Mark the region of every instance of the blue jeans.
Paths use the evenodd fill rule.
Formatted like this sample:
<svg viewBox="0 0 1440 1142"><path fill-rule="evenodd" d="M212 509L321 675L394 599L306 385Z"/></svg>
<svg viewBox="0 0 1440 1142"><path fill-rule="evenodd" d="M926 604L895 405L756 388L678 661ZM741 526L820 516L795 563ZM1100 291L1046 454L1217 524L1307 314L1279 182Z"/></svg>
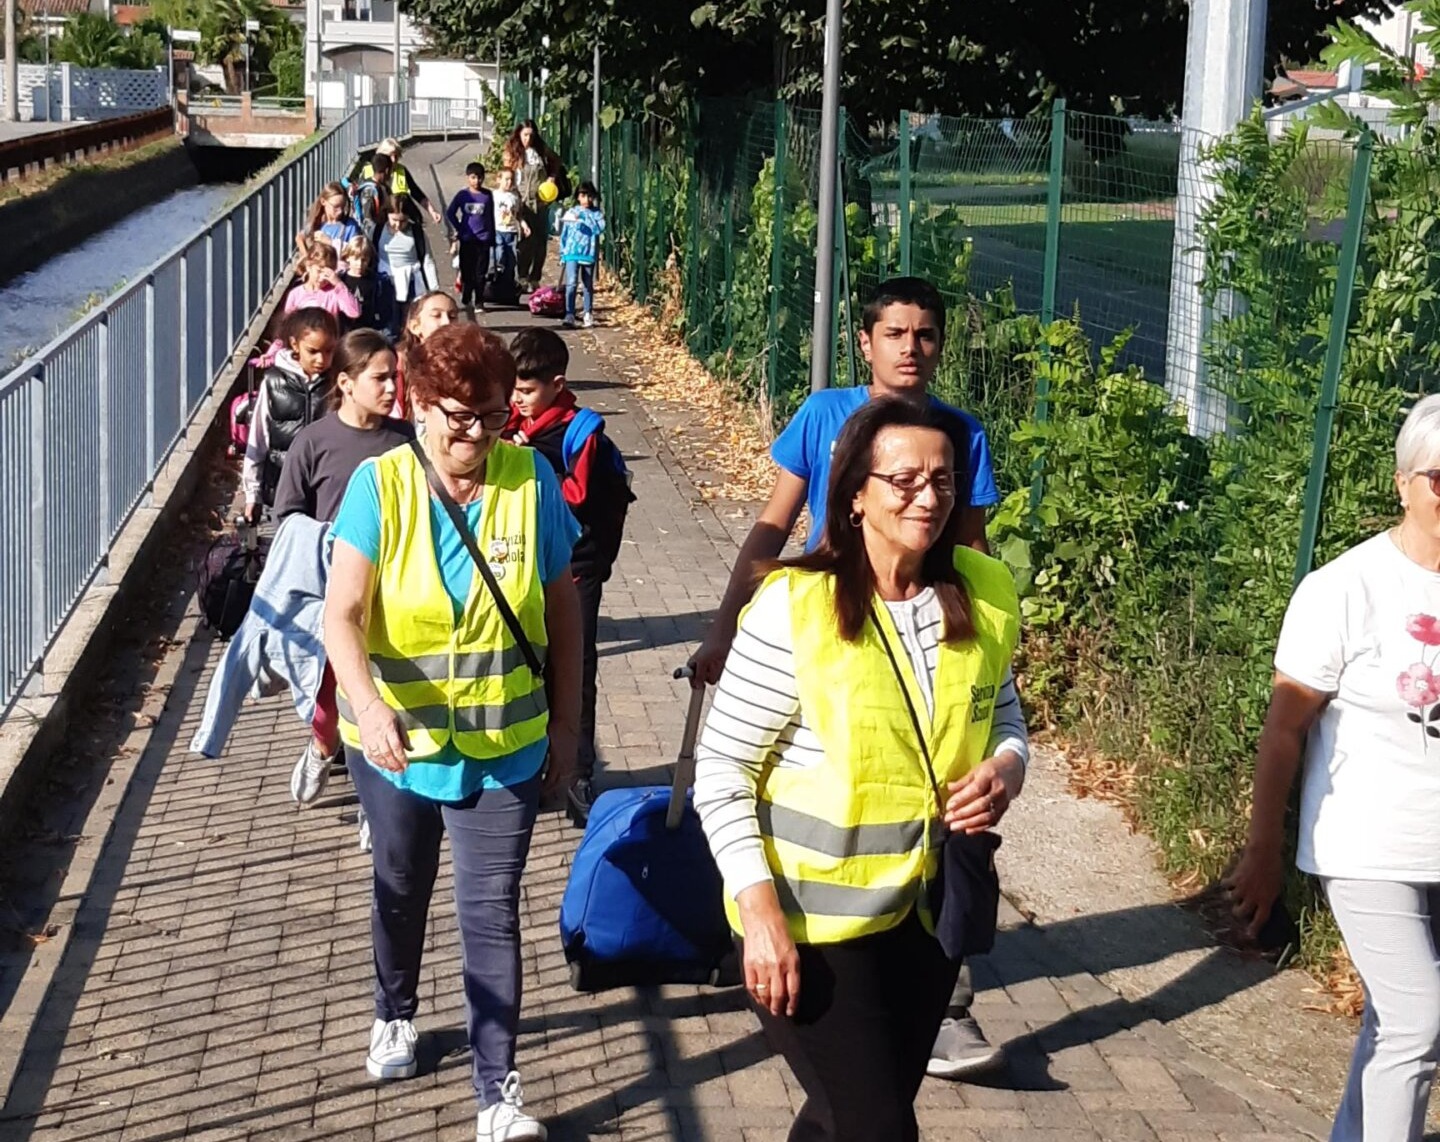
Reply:
<svg viewBox="0 0 1440 1142"><path fill-rule="evenodd" d="M375 1014L380 1020L413 1019L418 1007L418 983L430 901L439 866L442 834L449 833L474 1088L481 1107L500 1100L500 1085L514 1065L521 985L519 915L520 885L539 802L540 776L513 787L483 790L459 803L440 803L395 786L353 747L346 746L347 766L372 829L374 875L371 923L376 977Z"/></svg>
<svg viewBox="0 0 1440 1142"><path fill-rule="evenodd" d="M594 265L568 262L564 266L565 317L573 321L576 315L576 302L577 282L583 288L584 300L584 313L591 314L593 307L593 295Z"/></svg>
<svg viewBox="0 0 1440 1142"><path fill-rule="evenodd" d="M518 237L517 233L496 232L492 260L493 268L506 278L514 278L516 269L516 249Z"/></svg>

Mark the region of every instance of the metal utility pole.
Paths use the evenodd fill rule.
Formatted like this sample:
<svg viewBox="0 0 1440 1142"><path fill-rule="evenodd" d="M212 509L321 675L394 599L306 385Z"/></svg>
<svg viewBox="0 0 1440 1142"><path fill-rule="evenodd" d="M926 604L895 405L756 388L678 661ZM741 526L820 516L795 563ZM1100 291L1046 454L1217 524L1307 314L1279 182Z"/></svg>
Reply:
<svg viewBox="0 0 1440 1142"><path fill-rule="evenodd" d="M392 0L393 6L393 40L392 45L395 71L394 90L392 102L398 103L402 101L402 82L401 41L400 26L401 16L399 0Z"/></svg>
<svg viewBox="0 0 1440 1142"><path fill-rule="evenodd" d="M1204 256L1197 239L1198 218L1217 192L1214 174L1200 158L1200 149L1231 130L1248 115L1262 92L1267 0L1191 0L1182 117L1182 130L1171 283L1165 387L1186 416L1191 432L1210 436L1224 429L1227 419L1227 399L1206 383L1203 347L1213 316L1205 303L1199 284L1204 274Z"/></svg>
<svg viewBox="0 0 1440 1142"><path fill-rule="evenodd" d="M18 50L16 26L17 12L16 0L4 0L5 99L4 104L4 121L13 122L18 121Z"/></svg>
<svg viewBox="0 0 1440 1142"><path fill-rule="evenodd" d="M600 126L601 104L601 53L598 34L594 49L593 69L591 158L591 180L598 189L600 183Z"/></svg>
<svg viewBox="0 0 1440 1142"><path fill-rule="evenodd" d="M839 152L839 117L842 27L842 0L827 0L822 103L816 263L812 333L811 390L818 391L829 387L832 355L834 350L832 319L835 304L834 270Z"/></svg>

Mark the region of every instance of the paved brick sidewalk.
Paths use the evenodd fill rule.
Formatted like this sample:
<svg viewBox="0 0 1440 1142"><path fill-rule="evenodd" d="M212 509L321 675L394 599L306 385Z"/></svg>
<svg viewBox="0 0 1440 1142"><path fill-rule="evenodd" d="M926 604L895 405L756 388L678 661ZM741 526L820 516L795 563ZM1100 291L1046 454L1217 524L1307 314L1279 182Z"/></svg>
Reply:
<svg viewBox="0 0 1440 1142"><path fill-rule="evenodd" d="M455 925L445 870L436 894L422 995L422 1074L413 1081L377 1087L365 1075L363 1057L371 1020L367 858L356 849L353 796L343 780L315 807L299 812L288 797L287 778L306 733L280 700L246 709L225 759L209 763L185 755L216 653L204 634L192 643L76 912L70 944L30 1035L0 1128L2 1142L269 1139L397 1142L474 1137ZM991 1036L1008 1044L1010 1070L987 1087L927 1082L920 1098L924 1137L932 1142L1298 1140L1324 1125L1147 1024L1144 1014L1071 966L1055 941L1010 913L995 955L977 964L978 1014ZM550 1122L552 1139L618 1138L624 1142L780 1142L801 1095L784 1066L771 1057L738 993L681 988L580 997L570 991L554 925L576 832L553 812L538 824L524 888L523 931L526 986L519 1057L528 1102ZM646 409L587 351L572 368L584 400L602 410L636 474L637 503L602 622L600 731L605 782L664 780L680 732L684 693L669 675L700 635L733 555L732 528L705 505L664 448L661 426L678 412ZM488 323L506 333L529 318L492 315ZM576 334L576 346L595 346L592 334Z"/></svg>

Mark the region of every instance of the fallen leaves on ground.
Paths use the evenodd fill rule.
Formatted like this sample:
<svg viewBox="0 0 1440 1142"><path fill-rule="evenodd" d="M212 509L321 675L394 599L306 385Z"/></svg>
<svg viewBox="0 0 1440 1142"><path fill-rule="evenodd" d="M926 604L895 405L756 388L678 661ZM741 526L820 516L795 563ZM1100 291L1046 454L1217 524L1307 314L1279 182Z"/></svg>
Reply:
<svg viewBox="0 0 1440 1142"><path fill-rule="evenodd" d="M767 500L776 470L768 454L769 434L756 409L746 406L728 386L705 369L680 342L664 333L665 326L649 309L634 302L608 273L597 288L598 302L604 307L607 324L625 329L627 336L622 354L602 350L636 393L646 400L684 410L687 423L665 429L668 443L692 474L696 470L713 472L721 478L718 482L699 477L693 479L703 499L752 503Z"/></svg>

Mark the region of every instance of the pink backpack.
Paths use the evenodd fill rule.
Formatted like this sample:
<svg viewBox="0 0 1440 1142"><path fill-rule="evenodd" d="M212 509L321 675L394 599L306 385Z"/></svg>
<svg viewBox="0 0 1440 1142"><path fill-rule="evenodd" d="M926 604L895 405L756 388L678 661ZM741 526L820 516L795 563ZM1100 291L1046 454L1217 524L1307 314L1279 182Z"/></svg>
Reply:
<svg viewBox="0 0 1440 1142"><path fill-rule="evenodd" d="M528 302L529 311L533 314L539 316L559 317L565 313L565 304L563 292L556 287L547 285L537 288L530 296Z"/></svg>

